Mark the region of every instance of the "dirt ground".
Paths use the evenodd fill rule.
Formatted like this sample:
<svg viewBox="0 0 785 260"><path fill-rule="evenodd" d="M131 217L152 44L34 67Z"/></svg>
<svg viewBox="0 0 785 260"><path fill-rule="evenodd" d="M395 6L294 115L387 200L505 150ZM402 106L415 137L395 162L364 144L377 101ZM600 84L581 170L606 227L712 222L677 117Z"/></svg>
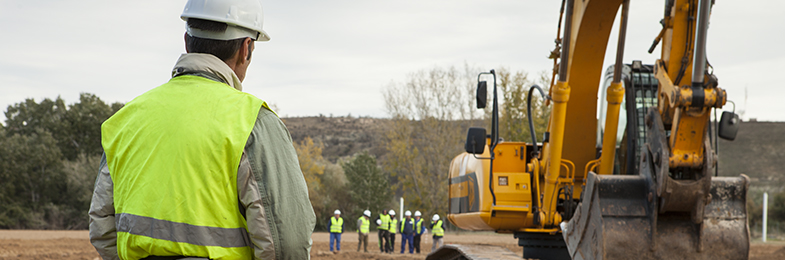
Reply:
<svg viewBox="0 0 785 260"><path fill-rule="evenodd" d="M36 231L0 230L0 260L11 259L31 260L36 259L96 260L100 258L88 240L88 231ZM400 247L400 237L396 237L396 254L383 254L379 252L376 234L372 233L369 239L369 253L356 252L358 243L356 233L345 233L342 238L342 251L338 254L332 254L329 250L329 233L314 233L313 238L312 259L370 259L383 260L392 259L396 260L419 259L424 259L431 247L431 239L427 237L423 238L421 254L407 254L398 254ZM468 233L454 234L447 233L444 239L445 243L493 245L503 246L520 255L523 250L517 246L517 242L510 234L476 233ZM754 241L751 246L750 259L754 260L785 259L785 242L772 242L764 244Z"/></svg>

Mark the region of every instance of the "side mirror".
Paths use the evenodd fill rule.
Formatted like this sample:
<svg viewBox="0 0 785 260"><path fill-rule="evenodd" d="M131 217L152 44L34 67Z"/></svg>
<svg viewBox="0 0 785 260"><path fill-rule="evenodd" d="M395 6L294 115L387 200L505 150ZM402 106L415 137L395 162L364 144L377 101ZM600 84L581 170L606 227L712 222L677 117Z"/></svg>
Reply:
<svg viewBox="0 0 785 260"><path fill-rule="evenodd" d="M477 103L477 108L480 109L485 108L487 103L487 82L485 81L482 81L478 82L476 99Z"/></svg>
<svg viewBox="0 0 785 260"><path fill-rule="evenodd" d="M740 120L738 115L732 112L724 111L721 117L718 128L718 136L723 139L732 141L735 140L740 124Z"/></svg>
<svg viewBox="0 0 785 260"><path fill-rule="evenodd" d="M476 154L480 154L484 153L484 149L486 144L486 129L477 127L471 127L468 131L465 145L465 149L467 153Z"/></svg>

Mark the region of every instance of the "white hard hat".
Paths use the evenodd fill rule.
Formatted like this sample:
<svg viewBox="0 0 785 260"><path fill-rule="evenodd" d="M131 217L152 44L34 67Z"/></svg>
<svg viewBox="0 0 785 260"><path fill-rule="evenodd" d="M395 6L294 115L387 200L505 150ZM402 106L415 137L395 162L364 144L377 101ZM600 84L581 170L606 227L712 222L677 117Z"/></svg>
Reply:
<svg viewBox="0 0 785 260"><path fill-rule="evenodd" d="M395 215L395 211L394 210L390 210L389 213L389 215Z"/></svg>
<svg viewBox="0 0 785 260"><path fill-rule="evenodd" d="M376 220L377 225L381 225L381 220L379 219Z"/></svg>
<svg viewBox="0 0 785 260"><path fill-rule="evenodd" d="M421 216L421 212L419 211L415 211L414 216L416 217Z"/></svg>
<svg viewBox="0 0 785 260"><path fill-rule="evenodd" d="M334 212L334 214L339 215L341 214L341 211L336 209Z"/></svg>
<svg viewBox="0 0 785 260"><path fill-rule="evenodd" d="M365 210L363 213L364 215L370 217L371 215L371 211L369 210Z"/></svg>
<svg viewBox="0 0 785 260"><path fill-rule="evenodd" d="M263 9L260 0L189 0L186 5L180 18L186 21L190 18L195 18L212 21L225 23L229 25L226 31L222 33L215 32L186 27L188 34L194 37L221 40L228 40L249 37L257 41L269 41L270 37L263 29Z"/></svg>
<svg viewBox="0 0 785 260"><path fill-rule="evenodd" d="M404 215L407 216L411 216L412 215L411 211L407 210Z"/></svg>
<svg viewBox="0 0 785 260"><path fill-rule="evenodd" d="M433 219L433 221L436 221L440 219L439 215L438 214L434 214Z"/></svg>

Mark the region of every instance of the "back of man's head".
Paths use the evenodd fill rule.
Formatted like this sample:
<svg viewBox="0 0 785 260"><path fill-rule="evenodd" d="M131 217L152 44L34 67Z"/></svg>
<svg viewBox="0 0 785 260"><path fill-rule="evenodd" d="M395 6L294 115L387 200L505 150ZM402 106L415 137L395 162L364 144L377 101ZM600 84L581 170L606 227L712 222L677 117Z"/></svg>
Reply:
<svg viewBox="0 0 785 260"><path fill-rule="evenodd" d="M187 53L200 53L211 54L217 57L223 61L230 59L240 48L245 38L241 38L230 40L221 40L202 38L192 36L186 32L185 40ZM195 18L189 18L186 24L190 27L205 31L216 32L220 33L226 31L228 26L226 23L218 22ZM248 57L245 58L250 60L250 52Z"/></svg>

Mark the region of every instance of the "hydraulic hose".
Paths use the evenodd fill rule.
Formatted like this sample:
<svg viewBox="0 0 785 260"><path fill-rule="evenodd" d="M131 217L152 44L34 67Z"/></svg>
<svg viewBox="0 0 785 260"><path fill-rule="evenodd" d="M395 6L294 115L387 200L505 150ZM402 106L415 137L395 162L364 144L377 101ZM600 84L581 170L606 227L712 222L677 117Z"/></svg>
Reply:
<svg viewBox="0 0 785 260"><path fill-rule="evenodd" d="M533 123L531 107L532 107L532 94L535 89L538 90L541 96L546 99L550 99L538 85L534 85L528 90L527 101L527 117L529 125L530 134L532 139L533 149L533 153L535 157L538 157L539 152L537 142L536 135Z"/></svg>

